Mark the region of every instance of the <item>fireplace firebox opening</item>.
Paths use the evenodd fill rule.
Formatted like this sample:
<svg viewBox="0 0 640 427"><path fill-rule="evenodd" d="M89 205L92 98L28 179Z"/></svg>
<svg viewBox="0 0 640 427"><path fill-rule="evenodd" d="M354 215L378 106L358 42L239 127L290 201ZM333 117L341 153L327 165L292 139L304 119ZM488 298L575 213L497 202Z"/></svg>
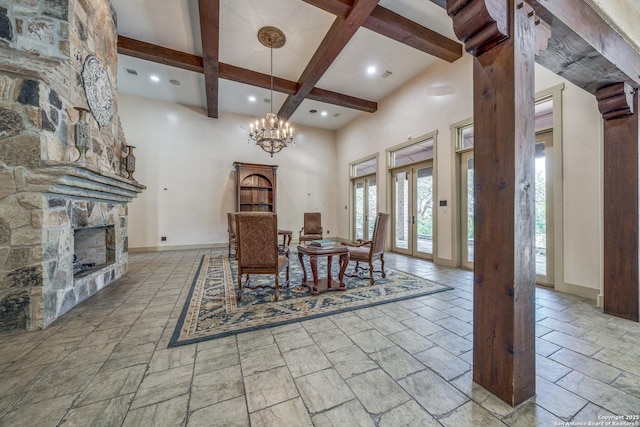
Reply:
<svg viewBox="0 0 640 427"><path fill-rule="evenodd" d="M105 226L101 227L95 227L78 229L74 230L74 242L73 263L74 279L87 276L93 272L101 269L108 265L115 263L116 259L115 244L115 230L114 226Z"/></svg>

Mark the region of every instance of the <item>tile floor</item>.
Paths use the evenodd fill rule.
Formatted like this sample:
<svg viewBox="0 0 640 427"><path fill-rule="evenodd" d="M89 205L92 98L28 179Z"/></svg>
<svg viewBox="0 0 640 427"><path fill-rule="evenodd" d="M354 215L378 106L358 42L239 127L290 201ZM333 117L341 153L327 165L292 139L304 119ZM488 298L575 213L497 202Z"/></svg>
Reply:
<svg viewBox="0 0 640 427"><path fill-rule="evenodd" d="M567 421L596 423L614 415L640 415L640 325L599 313L593 301L539 288L537 292L537 396L514 410L471 381L472 343L472 273L448 268L389 253L387 265L455 287L452 291L172 349L166 349L202 254L215 252L193 250L130 255L130 272L122 279L72 310L44 331L0 336L0 426L9 426L359 426L554 426Z"/></svg>

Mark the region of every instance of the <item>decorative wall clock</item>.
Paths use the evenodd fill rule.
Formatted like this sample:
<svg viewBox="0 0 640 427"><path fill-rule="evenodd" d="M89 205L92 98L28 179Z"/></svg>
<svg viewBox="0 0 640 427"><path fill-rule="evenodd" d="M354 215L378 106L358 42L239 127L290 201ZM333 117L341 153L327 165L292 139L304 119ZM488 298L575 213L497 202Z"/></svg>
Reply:
<svg viewBox="0 0 640 427"><path fill-rule="evenodd" d="M100 60L95 55L89 55L85 60L82 72L82 76L83 84L89 107L93 115L100 126L104 126L110 123L113 117L113 97L112 90L109 78L105 68Z"/></svg>

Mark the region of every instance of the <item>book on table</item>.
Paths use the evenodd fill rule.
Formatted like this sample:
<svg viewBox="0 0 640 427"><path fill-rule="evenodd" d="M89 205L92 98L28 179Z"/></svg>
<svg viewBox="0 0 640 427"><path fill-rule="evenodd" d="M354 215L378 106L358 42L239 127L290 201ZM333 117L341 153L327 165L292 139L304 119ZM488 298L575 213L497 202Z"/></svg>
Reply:
<svg viewBox="0 0 640 427"><path fill-rule="evenodd" d="M333 247L336 243L333 241L325 239L320 239L318 240L314 240L308 243L311 246L323 248Z"/></svg>

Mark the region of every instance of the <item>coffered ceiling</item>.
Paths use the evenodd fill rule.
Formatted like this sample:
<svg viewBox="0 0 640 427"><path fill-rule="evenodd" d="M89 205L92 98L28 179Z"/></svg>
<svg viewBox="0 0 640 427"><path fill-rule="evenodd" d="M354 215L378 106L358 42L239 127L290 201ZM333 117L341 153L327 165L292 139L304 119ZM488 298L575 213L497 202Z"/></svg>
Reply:
<svg viewBox="0 0 640 427"><path fill-rule="evenodd" d="M288 90L287 94L276 90L273 97L273 111L290 117L291 123L329 129L338 129L361 114L370 114L381 100L433 64L444 61L452 62L461 56L462 48L453 33L450 19L442 8L428 0L361 0L354 5L350 0L199 0L111 0L118 17L119 47L118 88L120 92L205 108L210 116L226 112L262 117L269 109L270 52L258 41L257 32L262 26L273 26L282 30L287 38L285 46L273 52L273 72L277 89ZM205 81L202 58L217 47L220 78ZM206 16L207 31L201 31L199 8L219 1L219 22ZM163 60L168 54L175 55L179 63ZM207 33L203 50L202 33ZM204 72L210 63L205 61Z"/></svg>

